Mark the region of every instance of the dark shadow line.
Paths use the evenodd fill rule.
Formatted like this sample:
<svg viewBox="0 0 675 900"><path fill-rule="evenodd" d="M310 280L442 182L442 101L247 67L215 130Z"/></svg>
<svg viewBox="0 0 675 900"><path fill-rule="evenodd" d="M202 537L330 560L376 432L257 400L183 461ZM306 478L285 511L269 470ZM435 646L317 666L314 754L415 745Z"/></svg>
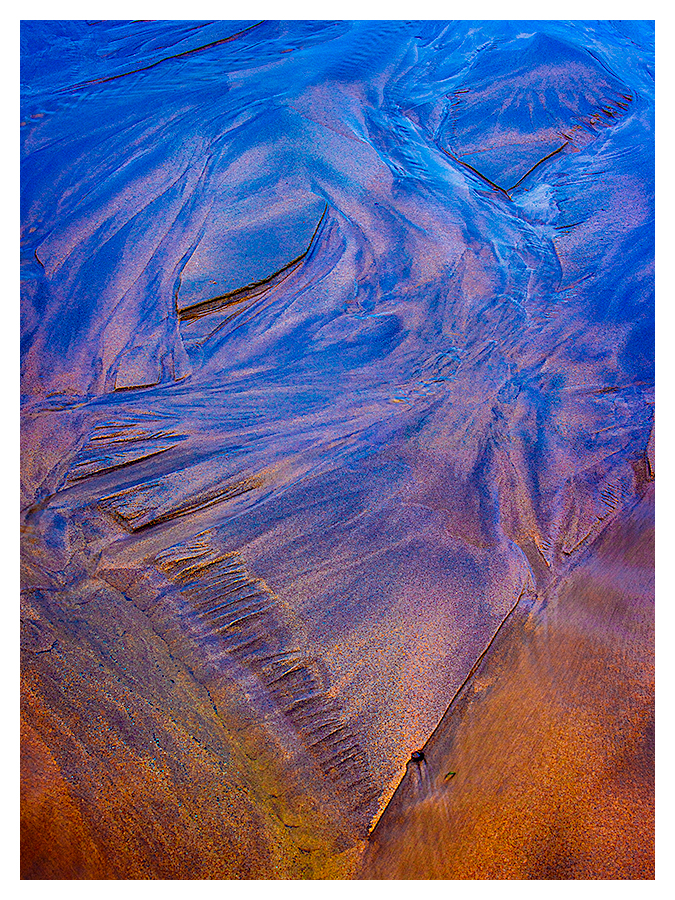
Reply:
<svg viewBox="0 0 675 900"><path fill-rule="evenodd" d="M178 310L179 321L191 321L240 303L260 293L264 293L266 288L273 286L281 277L290 273L306 257L306 251L274 273L261 280L227 293L191 305Z"/></svg>
<svg viewBox="0 0 675 900"><path fill-rule="evenodd" d="M136 457L132 460L115 465L111 465L82 475L72 474L69 479L72 485L78 484L82 482L86 479L97 477L101 475L107 475L118 470L127 468L139 462L144 462L161 454L173 448L174 447L169 447L151 452L144 456Z"/></svg>
<svg viewBox="0 0 675 900"><path fill-rule="evenodd" d="M525 588L523 588L516 601L507 613L494 633L492 637L476 660L468 674L456 692L449 704L437 727L432 733L424 746L425 748L442 723L444 718L451 712L452 708L462 693L464 689L476 672L483 659L498 636L503 627L515 611L525 593Z"/></svg>
<svg viewBox="0 0 675 900"><path fill-rule="evenodd" d="M62 89L65 91L77 90L89 86L102 84L126 77L130 75L150 70L161 64L170 60L183 58L214 47L220 45L230 42L238 38L244 34L264 24L264 19L226 38L211 42L196 48L165 57L151 64L126 72L79 83L71 87Z"/></svg>
<svg viewBox="0 0 675 900"><path fill-rule="evenodd" d="M512 199L506 191L468 163L465 162L452 154L444 148L440 147L441 150L449 157L459 164L468 169L493 188L505 196L508 200L512 202Z"/></svg>
<svg viewBox="0 0 675 900"><path fill-rule="evenodd" d="M464 680L454 695L438 723L423 746L424 751L438 730L452 711L453 707L461 696L464 690L475 674L480 665L506 623L513 615L525 593L526 588L523 588L514 604L505 615L492 637L478 657ZM399 792L405 780L405 773L392 795L369 831L368 841L371 840L383 817Z"/></svg>
<svg viewBox="0 0 675 900"><path fill-rule="evenodd" d="M545 156L541 159L524 174L513 186L509 188L509 191L513 191L517 187L539 166L546 161L561 152L565 147L569 145L570 141L568 140L558 148Z"/></svg>
<svg viewBox="0 0 675 900"><path fill-rule="evenodd" d="M326 217L328 209L327 204L305 251L275 272L264 278L224 294L177 309L179 321L191 321L240 303L272 286L282 276L287 275L307 257L315 242L320 229Z"/></svg>

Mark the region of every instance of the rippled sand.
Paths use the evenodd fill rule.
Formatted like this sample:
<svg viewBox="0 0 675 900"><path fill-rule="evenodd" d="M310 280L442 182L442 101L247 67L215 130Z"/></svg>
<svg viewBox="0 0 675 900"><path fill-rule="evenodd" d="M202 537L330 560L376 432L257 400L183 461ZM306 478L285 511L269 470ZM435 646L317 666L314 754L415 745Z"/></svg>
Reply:
<svg viewBox="0 0 675 900"><path fill-rule="evenodd" d="M463 22L25 22L22 26L22 871L24 878L653 878L654 106L653 23Z"/></svg>

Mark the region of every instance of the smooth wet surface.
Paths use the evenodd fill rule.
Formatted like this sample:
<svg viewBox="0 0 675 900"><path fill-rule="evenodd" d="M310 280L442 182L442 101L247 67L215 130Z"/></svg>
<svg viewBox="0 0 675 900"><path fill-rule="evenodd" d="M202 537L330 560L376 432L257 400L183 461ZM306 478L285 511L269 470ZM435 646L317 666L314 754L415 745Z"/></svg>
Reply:
<svg viewBox="0 0 675 900"><path fill-rule="evenodd" d="M313 878L651 877L651 706L653 563L646 550L631 563L625 540L643 550L652 526L646 510L654 476L654 142L653 24L649 23L465 22L22 23L22 634L25 718L23 867L28 878ZM526 820L519 851L491 807L501 795L505 823L529 800L512 786L527 777L550 798ZM613 671L633 698L625 726L641 762L619 760L622 730L608 725L615 681ZM458 690L478 692L481 678L494 679L485 700L447 711ZM452 864L423 850L441 837L452 846ZM619 582L627 565L640 583L633 598ZM469 837L486 816L494 823L483 843ZM575 856L565 849L578 831L592 835ZM627 855L628 833L641 835L640 851ZM524 696L534 724L519 729ZM583 776L575 769L581 746L589 748ZM500 754L509 752L508 778L502 785Z"/></svg>

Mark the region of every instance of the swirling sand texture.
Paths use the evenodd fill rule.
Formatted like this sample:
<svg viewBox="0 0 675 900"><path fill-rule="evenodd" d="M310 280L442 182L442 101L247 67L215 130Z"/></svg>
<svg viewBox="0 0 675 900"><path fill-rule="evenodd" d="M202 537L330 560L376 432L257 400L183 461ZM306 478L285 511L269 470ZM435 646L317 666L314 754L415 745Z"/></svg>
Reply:
<svg viewBox="0 0 675 900"><path fill-rule="evenodd" d="M654 28L650 22L29 22L22 25L22 869L24 878L653 878Z"/></svg>

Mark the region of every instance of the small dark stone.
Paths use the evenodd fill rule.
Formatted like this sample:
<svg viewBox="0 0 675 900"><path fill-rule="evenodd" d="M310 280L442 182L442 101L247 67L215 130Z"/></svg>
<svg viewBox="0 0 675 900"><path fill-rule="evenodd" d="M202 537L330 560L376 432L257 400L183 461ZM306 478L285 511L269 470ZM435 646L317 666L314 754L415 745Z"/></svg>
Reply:
<svg viewBox="0 0 675 900"><path fill-rule="evenodd" d="M415 761L420 761L424 760L424 752L421 750L415 750L411 755L411 759Z"/></svg>

